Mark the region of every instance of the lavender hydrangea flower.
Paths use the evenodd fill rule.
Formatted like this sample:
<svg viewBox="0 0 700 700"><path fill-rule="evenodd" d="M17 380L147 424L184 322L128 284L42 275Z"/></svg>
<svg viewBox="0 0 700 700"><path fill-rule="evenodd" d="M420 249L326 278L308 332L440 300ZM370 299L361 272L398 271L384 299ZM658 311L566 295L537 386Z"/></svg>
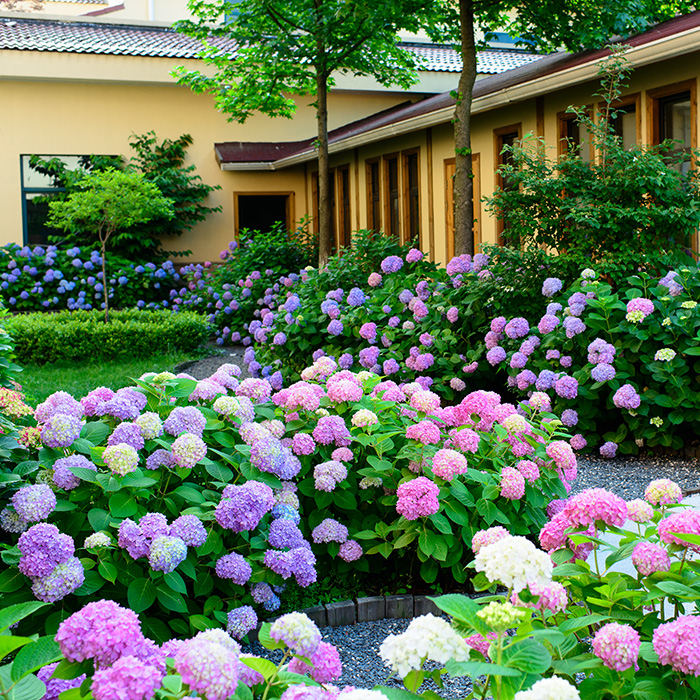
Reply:
<svg viewBox="0 0 700 700"><path fill-rule="evenodd" d="M19 517L26 522L37 522L43 520L49 516L56 507L57 502L56 497L51 488L44 484L39 484L22 487L12 496L12 504Z"/></svg>
<svg viewBox="0 0 700 700"><path fill-rule="evenodd" d="M80 483L80 479L71 472L71 468L81 468L96 471L97 467L83 455L76 454L57 459L53 466L53 482L56 486L65 490L69 491L77 487Z"/></svg>
<svg viewBox="0 0 700 700"><path fill-rule="evenodd" d="M562 281L558 278L552 278L550 277L545 280L542 286L541 292L544 296L549 297L553 296L562 289L563 285Z"/></svg>
<svg viewBox="0 0 700 700"><path fill-rule="evenodd" d="M403 260L397 256L393 255L387 257L382 260L381 265L382 272L386 274L390 274L399 271L403 266Z"/></svg>
<svg viewBox="0 0 700 700"><path fill-rule="evenodd" d="M130 556L135 560L148 555L150 544L139 525L132 520L128 518L120 522L118 533L118 544L121 548L126 549Z"/></svg>
<svg viewBox="0 0 700 700"><path fill-rule="evenodd" d="M256 603L261 604L270 599L275 594L268 583L260 582L255 584L251 588L251 596Z"/></svg>
<svg viewBox="0 0 700 700"><path fill-rule="evenodd" d="M224 489L220 503L216 506L215 513L216 520L222 527L237 532L254 529L265 514L271 510L275 503L274 495L271 488L265 484L255 481L249 481L241 485L229 485Z"/></svg>
<svg viewBox="0 0 700 700"><path fill-rule="evenodd" d="M32 591L36 598L42 601L50 603L56 602L73 592L81 586L85 579L84 567L80 560L74 556L66 561L57 565L47 576L34 578L32 582Z"/></svg>
<svg viewBox="0 0 700 700"><path fill-rule="evenodd" d="M305 587L317 581L317 574L315 569L316 559L308 545L286 551L268 550L264 557L264 563L273 571L286 579L293 575L300 586Z"/></svg>
<svg viewBox="0 0 700 700"><path fill-rule="evenodd" d="M133 656L129 655L120 658L112 666L99 669L94 674L91 689L94 700L113 700L117 698L129 698L129 700L151 700L154 696L156 690L160 687L165 674L159 669Z"/></svg>
<svg viewBox="0 0 700 700"><path fill-rule="evenodd" d="M608 381L616 377L616 370L612 365L605 363L601 363L594 366L591 371L591 376L595 382L600 382Z"/></svg>
<svg viewBox="0 0 700 700"><path fill-rule="evenodd" d="M563 326L565 330L567 338L572 338L577 335L585 331L586 327L584 323L580 319L575 316L569 316L564 319Z"/></svg>
<svg viewBox="0 0 700 700"><path fill-rule="evenodd" d="M243 605L228 612L227 617L227 632L235 638L240 640L249 632L257 627L258 622L258 618L252 607L248 605Z"/></svg>
<svg viewBox="0 0 700 700"><path fill-rule="evenodd" d="M216 575L220 578L230 579L234 583L240 585L246 584L252 575L252 567L243 556L236 553L231 553L218 558L215 568Z"/></svg>
<svg viewBox="0 0 700 700"><path fill-rule="evenodd" d="M363 305L366 300L366 297L364 293L360 288L356 287L352 288L347 297L347 302L349 306L359 306Z"/></svg>
<svg viewBox="0 0 700 700"><path fill-rule="evenodd" d="M157 413L151 412L147 412L136 418L134 422L140 429L141 435L144 440L151 440L155 439L163 434L163 423Z"/></svg>
<svg viewBox="0 0 700 700"><path fill-rule="evenodd" d="M206 418L197 407L190 406L186 407L175 407L163 424L164 431L175 437L185 433L189 433L201 438L203 434L206 423Z"/></svg>
<svg viewBox="0 0 700 700"><path fill-rule="evenodd" d="M306 546L306 542L300 529L292 520L281 518L275 520L271 523L268 538L269 545L276 549L291 549Z"/></svg>
<svg viewBox="0 0 700 700"><path fill-rule="evenodd" d="M201 520L195 514L186 514L178 517L171 525L171 534L183 540L188 547L200 547L206 542L207 536L207 532Z"/></svg>
<svg viewBox="0 0 700 700"><path fill-rule="evenodd" d="M270 435L256 440L251 446L250 462L259 469L264 472L272 473L282 479L287 480L294 478L299 472L301 468L301 463L288 447L284 446L279 439Z"/></svg>
<svg viewBox="0 0 700 700"><path fill-rule="evenodd" d="M142 433L141 427L135 423L127 422L121 422L115 429L109 437L107 443L109 445L127 444L137 451L143 449L145 442Z"/></svg>
<svg viewBox="0 0 700 700"><path fill-rule="evenodd" d="M212 407L216 412L230 419L235 418L239 419L242 423L254 421L255 417L254 406L251 400L247 396L235 397L224 396L216 399Z"/></svg>
<svg viewBox="0 0 700 700"><path fill-rule="evenodd" d="M617 444L611 441L607 441L600 447L599 451L601 455L606 458L611 458L615 457L617 449Z"/></svg>
<svg viewBox="0 0 700 700"><path fill-rule="evenodd" d="M348 528L332 518L326 518L317 526L312 530L312 539L316 544L334 541L343 544L348 538Z"/></svg>
<svg viewBox="0 0 700 700"><path fill-rule="evenodd" d="M555 391L560 397L567 399L573 399L577 397L578 393L578 382L575 378L565 375L556 380L554 385Z"/></svg>
<svg viewBox="0 0 700 700"><path fill-rule="evenodd" d="M530 327L526 319L522 317L517 317L509 321L505 326L504 331L507 337L511 339L517 339L525 336L529 333Z"/></svg>
<svg viewBox="0 0 700 700"><path fill-rule="evenodd" d="M36 407L34 414L38 423L46 423L50 418L59 413L72 416L78 418L82 418L85 414L83 406L75 398L65 391L59 391L52 394L43 402Z"/></svg>
<svg viewBox="0 0 700 700"><path fill-rule="evenodd" d="M283 642L295 653L308 658L316 652L321 641L321 635L315 623L305 613L293 612L282 616L273 623L270 632L271 638L278 642Z"/></svg>
<svg viewBox="0 0 700 700"><path fill-rule="evenodd" d="M641 400L634 387L629 384L625 384L617 390L613 397L613 403L617 408L634 409L638 408L640 406Z"/></svg>
<svg viewBox="0 0 700 700"><path fill-rule="evenodd" d="M174 457L170 452L164 449L157 449L146 459L146 468L150 470L155 470L161 467L174 468L176 464Z"/></svg>
<svg viewBox="0 0 700 700"><path fill-rule="evenodd" d="M553 387L556 380L557 376L553 371L549 370L542 370L538 376L536 380L536 389L539 391L545 391Z"/></svg>
<svg viewBox="0 0 700 700"><path fill-rule="evenodd" d="M40 523L31 527L19 537L18 546L21 556L18 567L20 572L29 577L47 577L60 564L64 563L74 556L75 548L73 540L69 535L60 532L56 526L48 523Z"/></svg>
<svg viewBox="0 0 700 700"><path fill-rule="evenodd" d="M58 661L38 670L36 674L38 679L46 685L46 693L41 700L57 700L62 692L79 687L87 677L83 674L74 679L68 680L52 678L53 673L58 665Z"/></svg>
<svg viewBox="0 0 700 700"><path fill-rule="evenodd" d="M46 423L44 423L41 429L41 437L42 443L48 447L53 448L68 447L79 437L82 427L82 420L75 416L62 413L56 413L50 417Z"/></svg>
<svg viewBox="0 0 700 700"><path fill-rule="evenodd" d="M195 638L184 642L176 654L174 662L175 669L192 691L204 696L208 700L227 700L235 691L238 685L239 677L239 665L238 654L216 642L203 638Z"/></svg>

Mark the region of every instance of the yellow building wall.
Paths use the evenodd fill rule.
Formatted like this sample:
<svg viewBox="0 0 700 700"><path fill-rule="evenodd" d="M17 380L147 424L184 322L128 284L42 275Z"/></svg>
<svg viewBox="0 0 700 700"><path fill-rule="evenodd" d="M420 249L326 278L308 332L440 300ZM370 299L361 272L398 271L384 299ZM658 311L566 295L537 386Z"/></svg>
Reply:
<svg viewBox="0 0 700 700"><path fill-rule="evenodd" d="M155 60L123 58L121 66L115 57L87 57L74 54L35 56L34 68L39 69L46 58L58 58L51 81L7 79L12 68L1 62L7 55L17 62L19 52L0 52L0 62L6 78L0 80L0 102L3 106L3 118L0 123L0 206L3 212L3 224L0 228L0 245L12 242L22 243L22 216L20 155L132 154L127 141L131 135L154 131L159 139L174 139L184 133L190 133L195 141L188 151L188 163L194 163L203 182L223 188L211 195L208 205L222 207L222 213L213 214L193 230L174 240L174 248L191 249L195 260L215 259L232 238L234 226L233 192L294 192L293 219L297 220L306 213L303 166L277 172L223 172L215 159L213 143L224 141L295 141L314 137L317 129L314 109L308 104L312 98L301 99L294 120L272 119L260 115L252 117L244 124L228 122L224 115L216 111L209 96L195 94L189 89L175 85L167 75L167 67ZM329 126L333 128L406 100L406 96L389 93L367 95L340 93L329 97ZM62 77L76 67L76 74L97 69L85 66L94 60L107 71L118 72L123 81L102 84L88 80L68 82ZM143 65L147 85L131 84Z"/></svg>

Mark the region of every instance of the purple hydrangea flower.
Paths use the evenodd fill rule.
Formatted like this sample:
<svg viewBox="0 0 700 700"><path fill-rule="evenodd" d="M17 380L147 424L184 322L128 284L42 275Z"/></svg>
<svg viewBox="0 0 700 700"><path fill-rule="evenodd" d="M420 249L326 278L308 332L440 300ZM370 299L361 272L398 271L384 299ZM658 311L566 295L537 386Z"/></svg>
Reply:
<svg viewBox="0 0 700 700"><path fill-rule="evenodd" d="M541 290L543 295L547 297L552 297L562 289L563 285L562 281L557 278L547 278L544 282Z"/></svg>
<svg viewBox="0 0 700 700"><path fill-rule="evenodd" d="M201 520L195 514L187 514L179 516L172 524L170 531L172 535L178 537L184 541L187 546L194 547L202 546L206 542L207 536L207 532Z"/></svg>
<svg viewBox="0 0 700 700"><path fill-rule="evenodd" d="M340 335L343 331L344 327L343 323L339 320L332 320L328 325L327 329L328 333L334 336Z"/></svg>
<svg viewBox="0 0 700 700"><path fill-rule="evenodd" d="M572 338L577 335L583 332L586 328L585 324L581 320L581 319L575 316L569 316L564 319L563 326L565 330L567 338Z"/></svg>
<svg viewBox="0 0 700 700"><path fill-rule="evenodd" d="M187 546L183 540L178 537L167 535L162 535L155 538L152 543L149 550L148 558L151 568L155 571L162 571L166 573L172 573L177 567L187 556Z"/></svg>
<svg viewBox="0 0 700 700"><path fill-rule="evenodd" d="M41 429L41 437L42 443L48 447L53 448L68 447L79 437L82 427L82 419L73 415L57 413L50 417L46 423L44 423Z"/></svg>
<svg viewBox="0 0 700 700"><path fill-rule="evenodd" d="M140 426L135 423L127 422L122 422L117 426L108 439L108 445L128 444L137 451L143 449L145 443Z"/></svg>
<svg viewBox="0 0 700 700"><path fill-rule="evenodd" d="M397 256L393 255L389 256L382 260L381 265L382 271L386 274L397 272L403 267L403 260Z"/></svg>
<svg viewBox="0 0 700 700"><path fill-rule="evenodd" d="M530 330L529 324L525 318L521 317L517 317L509 321L505 326L504 331L507 337L511 339L517 339L526 336Z"/></svg>
<svg viewBox="0 0 700 700"><path fill-rule="evenodd" d="M209 700L226 700L235 693L239 680L239 662L237 653L217 642L202 638L195 637L184 642L177 652L174 661L175 669L192 691L203 696Z"/></svg>
<svg viewBox="0 0 700 700"><path fill-rule="evenodd" d="M265 514L271 510L275 503L274 496L271 488L263 483L252 480L240 485L229 485L224 489L220 503L216 506L215 513L216 520L222 527L238 532L254 529Z"/></svg>
<svg viewBox="0 0 700 700"><path fill-rule="evenodd" d="M129 700L150 700L154 697L156 689L160 688L165 673L158 668L142 661L134 656L128 655L120 658L111 666L99 669L94 673L91 689L94 700L113 700L117 698L129 698Z"/></svg>
<svg viewBox="0 0 700 700"><path fill-rule="evenodd" d="M176 437L184 433L190 433L201 438L203 434L206 423L206 418L197 407L189 406L187 407L176 407L166 419L163 425L164 430L169 434Z"/></svg>
<svg viewBox="0 0 700 700"><path fill-rule="evenodd" d="M44 577L49 575L58 565L67 562L74 554L75 548L73 540L69 535L61 533L56 526L46 523L40 523L31 527L19 537L18 546L21 556L18 567L20 572L29 577Z"/></svg>
<svg viewBox="0 0 700 700"><path fill-rule="evenodd" d="M486 357L487 361L493 366L497 365L506 359L506 352L501 346L497 346L492 348L487 352Z"/></svg>
<svg viewBox="0 0 700 700"><path fill-rule="evenodd" d="M612 380L616 375L615 369L611 364L601 363L594 366L591 371L591 377L597 382L602 382Z"/></svg>
<svg viewBox="0 0 700 700"><path fill-rule="evenodd" d="M306 546L306 542L301 531L295 523L289 519L280 518L275 520L271 523L268 538L269 545L276 549L291 549ZM285 504L278 504L281 506L287 505Z"/></svg>
<svg viewBox="0 0 700 700"><path fill-rule="evenodd" d="M74 467L89 469L96 472L97 467L83 455L74 454L67 457L57 459L53 466L53 481L55 485L67 491L74 489L79 485L80 479L69 470Z"/></svg>
<svg viewBox="0 0 700 700"><path fill-rule="evenodd" d="M253 608L247 605L243 605L228 612L227 617L227 632L235 638L240 640L249 632L256 628L258 623L258 618Z"/></svg>
<svg viewBox="0 0 700 700"><path fill-rule="evenodd" d="M572 409L565 409L562 413L561 418L562 424L568 427L573 427L577 425L578 421L578 415L576 411Z"/></svg>
<svg viewBox="0 0 700 700"><path fill-rule="evenodd" d="M76 557L71 557L66 561L57 565L47 576L34 578L32 582L32 591L36 598L42 601L51 603L59 601L77 589L84 583L85 577L83 563Z"/></svg>
<svg viewBox="0 0 700 700"><path fill-rule="evenodd" d="M615 457L617 449L617 443L610 441L603 443L599 450L600 455L606 458L611 458Z"/></svg>
<svg viewBox="0 0 700 700"><path fill-rule="evenodd" d="M361 306L366 301L366 297L364 293L360 288L355 287L352 288L347 297L347 302L349 306Z"/></svg>
<svg viewBox="0 0 700 700"><path fill-rule="evenodd" d="M203 440L198 435L190 433L185 433L178 436L171 446L171 451L174 460L178 467L191 469L207 455L207 447Z"/></svg>
<svg viewBox="0 0 700 700"><path fill-rule="evenodd" d="M561 397L567 399L573 399L577 397L578 393L578 382L575 378L565 375L556 380L554 386L555 392Z"/></svg>
<svg viewBox="0 0 700 700"><path fill-rule="evenodd" d="M553 371L549 370L542 370L538 376L536 380L536 389L539 391L545 391L553 387L556 380L557 376Z"/></svg>
<svg viewBox="0 0 700 700"><path fill-rule="evenodd" d="M231 579L235 584L242 585L248 582L252 574L252 567L243 556L236 553L232 553L223 556L218 559L215 567L216 575L220 578Z"/></svg>
<svg viewBox="0 0 700 700"><path fill-rule="evenodd" d="M45 519L51 514L56 507L57 502L56 497L49 485L41 484L31 485L20 488L12 497L12 504L19 517L26 522L37 522Z"/></svg>
<svg viewBox="0 0 700 700"><path fill-rule="evenodd" d="M617 408L634 409L638 408L640 406L641 400L634 387L630 384L625 384L617 390L613 397L613 403Z"/></svg>

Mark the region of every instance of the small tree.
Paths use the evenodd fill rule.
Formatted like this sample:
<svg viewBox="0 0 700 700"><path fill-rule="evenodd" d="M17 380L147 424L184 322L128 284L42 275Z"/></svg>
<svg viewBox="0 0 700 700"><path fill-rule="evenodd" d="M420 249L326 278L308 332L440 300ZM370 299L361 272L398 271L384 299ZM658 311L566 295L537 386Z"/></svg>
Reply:
<svg viewBox="0 0 700 700"><path fill-rule="evenodd" d="M84 237L98 240L100 244L105 311L105 321L109 320L108 280L106 270L106 255L108 242L119 242L120 232L138 224L145 223L156 217L174 217L172 202L161 195L157 186L146 180L143 174L131 171L124 171L108 168L107 170L88 173L78 183L78 191L73 192L63 201L53 201L49 203L49 225L68 232L79 233Z"/></svg>

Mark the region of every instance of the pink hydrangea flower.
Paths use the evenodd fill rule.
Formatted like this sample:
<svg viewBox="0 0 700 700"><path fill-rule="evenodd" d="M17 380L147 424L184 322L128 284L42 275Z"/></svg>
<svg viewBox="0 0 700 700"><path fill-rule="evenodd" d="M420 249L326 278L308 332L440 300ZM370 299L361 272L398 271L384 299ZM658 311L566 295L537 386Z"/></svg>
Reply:
<svg viewBox="0 0 700 700"><path fill-rule="evenodd" d="M687 509L672 514L662 519L658 524L658 534L662 542L669 544L678 544L700 553L700 545L690 544L679 536L685 534L700 535L700 511L691 509Z"/></svg>
<svg viewBox="0 0 700 700"><path fill-rule="evenodd" d="M661 546L645 541L640 541L634 548L631 559L634 566L643 576L648 576L657 571L668 571L670 568L670 558L666 550Z"/></svg>
<svg viewBox="0 0 700 700"><path fill-rule="evenodd" d="M685 615L665 624L661 624L653 633L653 647L659 658L660 664L671 665L675 671L700 677L700 651L697 641L700 636L700 617L692 615Z"/></svg>
<svg viewBox="0 0 700 700"><path fill-rule="evenodd" d="M399 485L397 491L398 501L396 507L397 512L408 520L413 520L436 513L439 509L438 495L439 489L436 484L426 477L418 477Z"/></svg>
<svg viewBox="0 0 700 700"><path fill-rule="evenodd" d="M622 526L627 518L627 506L624 499L604 489L597 488L587 490L571 498L562 512L572 525L590 525L602 520L607 526Z"/></svg>
<svg viewBox="0 0 700 700"><path fill-rule="evenodd" d="M627 502L628 515L628 519L637 523L644 523L650 521L653 515L653 509L650 504L641 499L634 499L634 500Z"/></svg>
<svg viewBox="0 0 700 700"><path fill-rule="evenodd" d="M521 600L516 592L512 594L511 601L514 605L529 607L538 610L549 610L554 613L562 611L565 609L568 603L568 598L566 590L563 585L557 582L551 582L547 583L539 582L531 582L528 587L530 592L534 595L539 596L538 600L526 603Z"/></svg>
<svg viewBox="0 0 700 700"><path fill-rule="evenodd" d="M599 629L594 636L592 644L594 654L601 659L605 666L616 671L625 671L633 666L638 670L638 661L641 640L639 635L630 625L614 623L608 623Z"/></svg>
<svg viewBox="0 0 700 700"><path fill-rule="evenodd" d="M482 547L486 546L506 537L510 537L510 534L506 529L501 526L496 526L476 532L472 540L471 548L476 555Z"/></svg>
<svg viewBox="0 0 700 700"><path fill-rule="evenodd" d="M476 453L479 447L480 437L478 433L469 428L461 428L463 429L452 430L450 433L450 438L454 446L461 451L466 452Z"/></svg>
<svg viewBox="0 0 700 700"><path fill-rule="evenodd" d="M658 479L650 482L645 491L645 497L648 502L653 505L667 505L681 502L682 498L682 490L678 484L669 479Z"/></svg>
<svg viewBox="0 0 700 700"><path fill-rule="evenodd" d="M525 480L522 474L515 467L504 467L501 473L501 486L500 493L502 497L511 500L519 500L525 495Z"/></svg>
<svg viewBox="0 0 700 700"><path fill-rule="evenodd" d="M464 474L467 470L467 459L460 453L451 449L441 449L433 456L432 470L435 475L447 481L451 481L454 476L458 474Z"/></svg>
<svg viewBox="0 0 700 700"><path fill-rule="evenodd" d="M426 420L424 420L407 427L406 432L406 436L411 439L415 439L423 444L437 444L440 440L440 430L435 424Z"/></svg>

